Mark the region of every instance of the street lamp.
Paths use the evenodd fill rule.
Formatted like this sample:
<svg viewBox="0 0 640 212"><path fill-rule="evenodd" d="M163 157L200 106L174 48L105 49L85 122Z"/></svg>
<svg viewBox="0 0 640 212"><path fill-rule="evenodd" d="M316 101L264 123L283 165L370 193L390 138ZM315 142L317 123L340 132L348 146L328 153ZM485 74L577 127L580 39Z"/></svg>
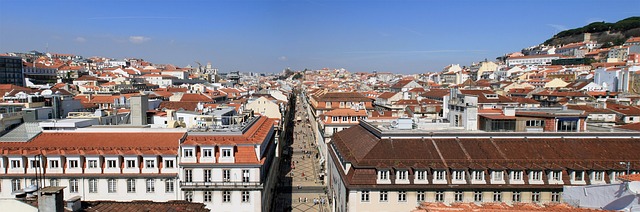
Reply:
<svg viewBox="0 0 640 212"><path fill-rule="evenodd" d="M619 164L624 165L626 165L626 175L629 175L630 173L630 161L626 161L628 162L619 162Z"/></svg>

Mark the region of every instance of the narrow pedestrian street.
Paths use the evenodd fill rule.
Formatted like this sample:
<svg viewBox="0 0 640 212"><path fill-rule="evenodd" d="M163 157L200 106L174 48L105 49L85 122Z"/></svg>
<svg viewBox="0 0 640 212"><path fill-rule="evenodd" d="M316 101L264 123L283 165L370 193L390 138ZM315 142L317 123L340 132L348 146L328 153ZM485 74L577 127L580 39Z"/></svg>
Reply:
<svg viewBox="0 0 640 212"><path fill-rule="evenodd" d="M283 158L280 167L280 172L279 181L276 194L274 211L329 211L329 205L324 186L319 177L318 170L318 152L314 140L313 133L310 126L310 116L303 105L302 98L296 99L295 114L292 118L294 123L292 133L292 140L287 140L283 147Z"/></svg>

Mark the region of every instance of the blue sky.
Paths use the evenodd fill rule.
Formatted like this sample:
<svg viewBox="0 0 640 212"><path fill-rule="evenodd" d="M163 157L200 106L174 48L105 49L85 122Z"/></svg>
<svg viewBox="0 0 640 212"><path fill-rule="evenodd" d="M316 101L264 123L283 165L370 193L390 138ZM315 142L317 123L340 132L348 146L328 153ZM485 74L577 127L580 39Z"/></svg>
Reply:
<svg viewBox="0 0 640 212"><path fill-rule="evenodd" d="M420 73L438 71L448 64L455 63L465 65L486 59L493 60L498 56L540 43L563 29L578 27L596 21L614 22L632 16L640 16L640 1L595 1L591 0L569 1L369 1L264 0L222 1L193 0L171 1L167 0L149 1L82 1L78 0L50 1L0 0L0 52L24 52L32 50L45 51L47 46L50 52L119 58L135 57L156 63L167 63L183 66L190 64L210 62L224 72L233 71L278 72L287 67L294 69L343 68L353 72L374 70L401 73Z"/></svg>

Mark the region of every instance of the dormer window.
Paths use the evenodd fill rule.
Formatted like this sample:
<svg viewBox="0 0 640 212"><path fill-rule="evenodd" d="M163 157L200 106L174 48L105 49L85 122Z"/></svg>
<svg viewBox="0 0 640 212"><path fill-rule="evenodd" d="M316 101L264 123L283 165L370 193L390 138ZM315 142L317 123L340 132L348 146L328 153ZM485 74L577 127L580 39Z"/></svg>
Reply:
<svg viewBox="0 0 640 212"><path fill-rule="evenodd" d="M184 149L183 152L183 157L190 158L188 157L193 157L193 149Z"/></svg>
<svg viewBox="0 0 640 212"><path fill-rule="evenodd" d="M11 168L21 168L21 164L20 160L11 160Z"/></svg>
<svg viewBox="0 0 640 212"><path fill-rule="evenodd" d="M513 171L512 174L511 180L518 181L522 180L523 173L521 172L523 171Z"/></svg>
<svg viewBox="0 0 640 212"><path fill-rule="evenodd" d="M498 99L498 95L496 94L484 94L484 96L488 99Z"/></svg>
<svg viewBox="0 0 640 212"><path fill-rule="evenodd" d="M68 161L69 165L69 168L78 168L79 166L79 161L77 160L70 160Z"/></svg>
<svg viewBox="0 0 640 212"><path fill-rule="evenodd" d="M594 171L593 174L593 180L596 181L604 181L604 172L602 171Z"/></svg>
<svg viewBox="0 0 640 212"><path fill-rule="evenodd" d="M230 157L232 156L231 149L222 149L222 157Z"/></svg>
<svg viewBox="0 0 640 212"><path fill-rule="evenodd" d="M344 122L348 121L348 117L347 116L343 116L342 119L343 123Z"/></svg>
<svg viewBox="0 0 640 212"><path fill-rule="evenodd" d="M574 181L583 181L584 179L584 172L582 171L574 171Z"/></svg>
<svg viewBox="0 0 640 212"><path fill-rule="evenodd" d="M555 181L559 181L561 180L561 176L562 172L560 171L551 171L551 179Z"/></svg>
<svg viewBox="0 0 640 212"><path fill-rule="evenodd" d="M541 171L531 171L531 180L534 181L541 181L542 177L541 179L542 174Z"/></svg>
<svg viewBox="0 0 640 212"><path fill-rule="evenodd" d="M485 180L484 179L484 171L473 171L473 179L479 181Z"/></svg>
<svg viewBox="0 0 640 212"><path fill-rule="evenodd" d="M387 170L380 170L382 171L378 171L378 179L381 180L388 180L389 178L389 171Z"/></svg>
<svg viewBox="0 0 640 212"><path fill-rule="evenodd" d="M454 180L464 180L464 171L454 171L453 174L454 176Z"/></svg>
<svg viewBox="0 0 640 212"><path fill-rule="evenodd" d="M338 121L338 117L334 116L333 118L332 116L332 121L335 122L337 122Z"/></svg>
<svg viewBox="0 0 640 212"><path fill-rule="evenodd" d="M49 168L59 168L59 161L57 160L49 160Z"/></svg>
<svg viewBox="0 0 640 212"><path fill-rule="evenodd" d="M400 180L407 180L408 171L397 171L397 179Z"/></svg>
<svg viewBox="0 0 640 212"><path fill-rule="evenodd" d="M437 180L445 180L445 171L436 171L434 173L436 181Z"/></svg>
<svg viewBox="0 0 640 212"><path fill-rule="evenodd" d="M115 168L117 167L117 163L116 160L107 160L107 168Z"/></svg>
<svg viewBox="0 0 640 212"><path fill-rule="evenodd" d="M88 168L98 168L98 161L96 160L89 160L88 163Z"/></svg>
<svg viewBox="0 0 640 212"><path fill-rule="evenodd" d="M203 149L203 157L212 157L213 154L212 151L213 153L212 149Z"/></svg>
<svg viewBox="0 0 640 212"><path fill-rule="evenodd" d="M426 180L426 171L417 171L415 172L416 176L416 179L419 180Z"/></svg>
<svg viewBox="0 0 640 212"><path fill-rule="evenodd" d="M495 181L503 181L503 171L493 171L492 174L492 180Z"/></svg>

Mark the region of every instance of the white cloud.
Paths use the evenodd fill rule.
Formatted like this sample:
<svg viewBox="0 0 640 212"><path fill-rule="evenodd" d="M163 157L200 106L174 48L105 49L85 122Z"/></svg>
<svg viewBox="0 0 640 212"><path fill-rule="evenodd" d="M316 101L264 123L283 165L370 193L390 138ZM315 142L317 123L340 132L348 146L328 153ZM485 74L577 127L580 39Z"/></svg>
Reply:
<svg viewBox="0 0 640 212"><path fill-rule="evenodd" d="M139 36L130 36L129 38L129 42L133 43L134 44L138 44L146 42L150 40L150 38L149 37Z"/></svg>
<svg viewBox="0 0 640 212"><path fill-rule="evenodd" d="M282 61L286 61L289 59L285 56L280 56L279 58L278 56L278 60Z"/></svg>
<svg viewBox="0 0 640 212"><path fill-rule="evenodd" d="M547 24L547 26L549 26L553 28L558 31L563 31L568 29L567 27L563 25L553 24Z"/></svg>
<svg viewBox="0 0 640 212"><path fill-rule="evenodd" d="M86 38L82 37L76 37L74 40L79 43L83 43L87 41Z"/></svg>

